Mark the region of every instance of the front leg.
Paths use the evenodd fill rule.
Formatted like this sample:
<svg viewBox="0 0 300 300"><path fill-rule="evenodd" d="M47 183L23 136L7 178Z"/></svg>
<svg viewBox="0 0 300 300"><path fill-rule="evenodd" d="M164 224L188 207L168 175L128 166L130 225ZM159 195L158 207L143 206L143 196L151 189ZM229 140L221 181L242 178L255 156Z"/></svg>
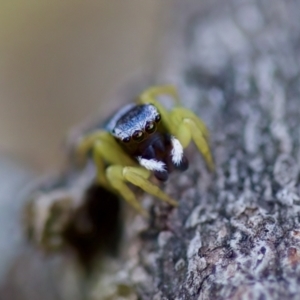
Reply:
<svg viewBox="0 0 300 300"><path fill-rule="evenodd" d="M137 167L126 167L123 169L123 173L125 180L139 187L146 192L173 206L178 206L178 205L177 201L173 199L165 193L157 186L149 181L148 179L151 175L150 171L147 170L143 168Z"/></svg>
<svg viewBox="0 0 300 300"><path fill-rule="evenodd" d="M134 185L139 187L146 192L168 203L173 206L177 206L179 204L166 194L155 185L151 183L148 179L152 173L150 171L140 167L124 167L119 165L115 165L107 168L106 173L107 178L114 189L132 206L140 213L147 217L147 212L145 211L137 200L133 192L129 188L126 184L126 181Z"/></svg>
<svg viewBox="0 0 300 300"><path fill-rule="evenodd" d="M208 142L208 130L204 124L195 114L188 110L183 108L176 108L171 111L170 117L175 127L174 130L176 133L175 135L178 139L183 147L186 148L190 143L192 139L197 147L199 151L203 156L210 171L214 171L214 164Z"/></svg>
<svg viewBox="0 0 300 300"><path fill-rule="evenodd" d="M180 101L178 93L176 87L172 85L162 85L160 86L154 86L144 91L139 97L140 100L143 101L148 100L146 103L150 103L151 99L155 100L158 96L164 95L168 95L172 97L175 101L177 106L178 105L180 104Z"/></svg>
<svg viewBox="0 0 300 300"><path fill-rule="evenodd" d="M96 180L97 183L107 189L111 189L110 183L107 179L106 174L106 169L107 165L137 165L135 161L132 159L123 151L114 138L110 133L103 130L99 130L86 136L78 143L77 148L77 153L78 157L82 159L88 157L90 151L96 167L97 171Z"/></svg>

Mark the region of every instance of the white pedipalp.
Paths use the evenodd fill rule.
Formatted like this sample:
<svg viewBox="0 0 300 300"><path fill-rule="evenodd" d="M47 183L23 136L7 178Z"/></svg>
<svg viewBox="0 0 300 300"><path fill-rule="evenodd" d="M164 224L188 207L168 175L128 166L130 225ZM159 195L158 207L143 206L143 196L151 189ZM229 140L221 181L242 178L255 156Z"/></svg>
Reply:
<svg viewBox="0 0 300 300"><path fill-rule="evenodd" d="M176 139L173 135L171 138L172 148L171 155L172 161L177 167L182 162L183 156L183 148L181 144L178 139Z"/></svg>
<svg viewBox="0 0 300 300"><path fill-rule="evenodd" d="M145 168L151 171L157 171L162 172L166 171L166 166L164 162L158 161L154 159L145 159L140 156L138 157L137 157L139 164Z"/></svg>

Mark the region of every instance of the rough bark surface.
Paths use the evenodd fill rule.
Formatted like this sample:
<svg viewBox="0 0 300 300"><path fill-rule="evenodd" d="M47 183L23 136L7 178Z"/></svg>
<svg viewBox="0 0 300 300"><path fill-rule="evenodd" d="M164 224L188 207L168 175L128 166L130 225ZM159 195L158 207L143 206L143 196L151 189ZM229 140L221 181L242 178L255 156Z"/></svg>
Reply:
<svg viewBox="0 0 300 300"><path fill-rule="evenodd" d="M152 212L152 223L144 225L139 242L131 245L131 257L122 272L127 271L141 299L299 299L300 284L300 200L299 164L300 158L300 50L300 1L267 0L263 1L246 0L242 1L229 0L225 1L185 1L178 5L164 67L158 80L172 81L179 87L184 105L192 109L205 120L211 132L211 144L216 164L214 175L207 172L199 155L193 152L190 156L191 166L185 174L175 174L164 189L180 201L179 209L170 209L156 202Z"/></svg>

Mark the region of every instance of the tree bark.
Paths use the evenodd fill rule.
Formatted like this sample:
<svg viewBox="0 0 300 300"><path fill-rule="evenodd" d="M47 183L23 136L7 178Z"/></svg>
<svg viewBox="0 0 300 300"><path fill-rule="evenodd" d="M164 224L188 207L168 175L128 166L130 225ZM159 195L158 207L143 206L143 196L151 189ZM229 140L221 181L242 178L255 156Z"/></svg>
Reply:
<svg viewBox="0 0 300 300"><path fill-rule="evenodd" d="M172 209L156 202L152 210L151 223L142 225L140 239L129 247L130 258L122 272L128 271L129 279L134 283L139 299L298 299L300 290L300 184L299 179L300 141L300 80L299 75L300 1L267 0L263 1L197 1L190 0L177 2L162 67L157 78L158 82L166 81L175 83L179 88L183 105L191 109L204 119L211 132L211 146L217 168L212 175L207 171L201 158L196 152L189 153L190 167L186 173L174 175L167 184L165 190L180 201L179 209Z"/></svg>

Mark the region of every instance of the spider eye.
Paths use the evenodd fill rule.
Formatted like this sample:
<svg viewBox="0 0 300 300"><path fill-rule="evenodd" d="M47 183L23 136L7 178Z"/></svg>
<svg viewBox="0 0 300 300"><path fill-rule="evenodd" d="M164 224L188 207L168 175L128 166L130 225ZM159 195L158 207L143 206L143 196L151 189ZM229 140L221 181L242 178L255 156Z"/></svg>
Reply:
<svg viewBox="0 0 300 300"><path fill-rule="evenodd" d="M129 142L131 138L129 137L125 137L127 138L123 138L122 141L122 142L127 143Z"/></svg>
<svg viewBox="0 0 300 300"><path fill-rule="evenodd" d="M141 141L143 139L144 135L144 133L140 130L138 130L134 132L132 136L132 138L136 141Z"/></svg>
<svg viewBox="0 0 300 300"><path fill-rule="evenodd" d="M157 123L161 120L161 116L159 113L157 116L156 114L155 121Z"/></svg>
<svg viewBox="0 0 300 300"><path fill-rule="evenodd" d="M149 133L153 133L155 131L156 127L155 123L151 122L147 122L145 128L146 132Z"/></svg>

